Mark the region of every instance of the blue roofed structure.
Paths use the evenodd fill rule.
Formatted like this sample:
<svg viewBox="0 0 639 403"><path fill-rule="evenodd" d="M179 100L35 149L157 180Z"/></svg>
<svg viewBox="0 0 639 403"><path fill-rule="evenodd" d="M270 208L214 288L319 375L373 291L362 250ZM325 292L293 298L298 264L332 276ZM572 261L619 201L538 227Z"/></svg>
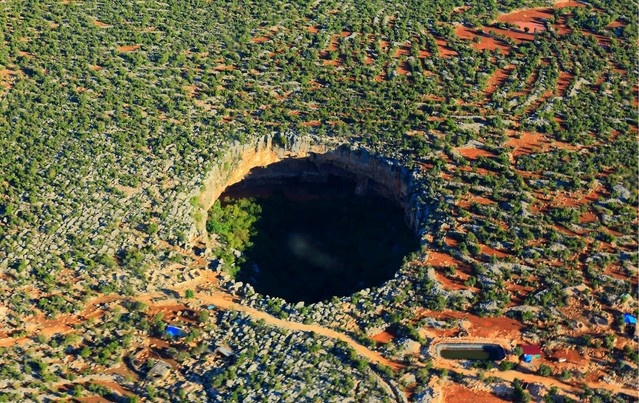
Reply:
<svg viewBox="0 0 639 403"><path fill-rule="evenodd" d="M186 332L179 328L174 326L168 326L165 328L165 332L170 336L176 338L184 337L186 334Z"/></svg>
<svg viewBox="0 0 639 403"><path fill-rule="evenodd" d="M637 320L636 317L630 314L626 313L625 315L624 313L624 323L630 325L635 325L637 324Z"/></svg>

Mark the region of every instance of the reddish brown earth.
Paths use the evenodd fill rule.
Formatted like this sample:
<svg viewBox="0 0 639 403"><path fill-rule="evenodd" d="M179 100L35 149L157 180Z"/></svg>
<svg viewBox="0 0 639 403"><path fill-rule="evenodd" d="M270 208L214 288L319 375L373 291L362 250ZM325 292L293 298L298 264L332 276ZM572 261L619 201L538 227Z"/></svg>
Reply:
<svg viewBox="0 0 639 403"><path fill-rule="evenodd" d="M403 55L403 56L407 56L410 55L410 49L408 46L404 45L396 49L393 55L394 58L398 58Z"/></svg>
<svg viewBox="0 0 639 403"><path fill-rule="evenodd" d="M461 25L457 25L455 32L461 39L472 40L478 36L481 40L472 44L473 48L479 51L487 50L492 52L496 49L500 49L501 53L505 54L510 51L510 46L504 41L493 37L488 34L488 30L483 28L477 29L472 28Z"/></svg>
<svg viewBox="0 0 639 403"><path fill-rule="evenodd" d="M465 289L478 290L474 287L470 287L464 284L464 281L468 279L469 275L465 273L461 272L457 272L453 277L449 277L438 270L434 272L434 276L437 281L442 284L443 287L448 290L467 290Z"/></svg>
<svg viewBox="0 0 639 403"><path fill-rule="evenodd" d="M557 96L565 96L568 88L573 79L573 75L570 73L566 73L568 72L561 71L558 79L557 90Z"/></svg>
<svg viewBox="0 0 639 403"><path fill-rule="evenodd" d="M457 205L462 208L465 209L469 208L473 203L477 203L483 205L489 205L494 203L494 201L485 197L481 196L474 195L470 194L472 195L466 197L465 199L458 202Z"/></svg>
<svg viewBox="0 0 639 403"><path fill-rule="evenodd" d="M442 386L441 390L442 396L442 401L451 403L456 402L488 403L495 403L510 402L498 397L490 392L481 390L467 388L466 386L456 383L450 382L446 382L446 384Z"/></svg>
<svg viewBox="0 0 639 403"><path fill-rule="evenodd" d="M542 151L548 148L550 142L549 141L544 134L539 133L523 132L507 131L509 138L504 145L515 148L512 153L513 158L517 158L519 156Z"/></svg>
<svg viewBox="0 0 639 403"><path fill-rule="evenodd" d="M550 19L553 15L553 10L569 7L585 7L584 4L574 1L559 1L561 2L556 2L552 8L537 8L516 10L509 13L500 15L496 21L508 23L515 25L518 30L523 31L527 28L531 34L536 31L540 32L545 30L544 21ZM554 28L555 27L561 34L561 29L567 29L562 20L556 21Z"/></svg>
<svg viewBox="0 0 639 403"><path fill-rule="evenodd" d="M480 248L481 248L480 253L490 256L495 256L499 258L503 258L507 256L508 256L508 254L481 243Z"/></svg>
<svg viewBox="0 0 639 403"><path fill-rule="evenodd" d="M435 41L436 41L438 47L439 55L442 57L447 57L456 56L457 52L451 49L443 38L435 37Z"/></svg>
<svg viewBox="0 0 639 403"><path fill-rule="evenodd" d="M431 317L439 320L456 319L469 322L466 328L468 332L468 337L485 339L500 338L509 339L514 341L519 340L523 326L519 321L505 317L481 317L465 312L447 310L443 311L435 311L424 309L420 309L417 314L416 318L427 317ZM433 330L432 333L436 333L440 330Z"/></svg>
<svg viewBox="0 0 639 403"><path fill-rule="evenodd" d="M526 31L532 33L536 31L545 31L545 27L543 21L551 17L552 17L552 9L548 8L529 9L517 10L510 13L501 15L497 19L497 21L513 24L516 28L522 31Z"/></svg>
<svg viewBox="0 0 639 403"><path fill-rule="evenodd" d="M393 340L396 336L386 330L371 337L371 339L378 343L385 344L386 344Z"/></svg>
<svg viewBox="0 0 639 403"><path fill-rule="evenodd" d="M111 27L111 25L97 20L94 20L93 23L94 26L102 28Z"/></svg>
<svg viewBox="0 0 639 403"><path fill-rule="evenodd" d="M494 155L488 151L482 149L474 148L456 148L457 151L464 157L468 159L474 160L480 157L494 157Z"/></svg>
<svg viewBox="0 0 639 403"><path fill-rule="evenodd" d="M261 37L256 37L251 39L251 42L254 43L263 43L269 41L271 38L267 36L259 36Z"/></svg>
<svg viewBox="0 0 639 403"><path fill-rule="evenodd" d="M15 71L8 69L4 68L6 69L0 69L0 85L5 88L9 90L12 86L11 81L12 81L12 77L15 75Z"/></svg>
<svg viewBox="0 0 639 403"><path fill-rule="evenodd" d="M514 69L516 67L513 65L509 65L502 69L497 69L495 72L488 80L486 88L484 92L486 95L490 95L497 90L496 89L501 87L505 81Z"/></svg>
<svg viewBox="0 0 639 403"><path fill-rule="evenodd" d="M397 73L401 75L405 75L409 73L409 70L407 69L408 65L406 62L403 62L398 66Z"/></svg>
<svg viewBox="0 0 639 403"><path fill-rule="evenodd" d="M121 46L117 47L117 51L120 52L131 52L135 51L141 47L141 45L123 45L125 46Z"/></svg>

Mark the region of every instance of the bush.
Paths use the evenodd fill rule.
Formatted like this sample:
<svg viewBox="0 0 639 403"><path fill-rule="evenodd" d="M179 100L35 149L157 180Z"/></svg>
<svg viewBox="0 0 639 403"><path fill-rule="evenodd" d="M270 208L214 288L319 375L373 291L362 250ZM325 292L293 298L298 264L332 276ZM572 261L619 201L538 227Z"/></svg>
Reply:
<svg viewBox="0 0 639 403"><path fill-rule="evenodd" d="M543 364L541 364L538 369L538 371L539 375L544 376L550 376L552 373L552 369L550 366Z"/></svg>

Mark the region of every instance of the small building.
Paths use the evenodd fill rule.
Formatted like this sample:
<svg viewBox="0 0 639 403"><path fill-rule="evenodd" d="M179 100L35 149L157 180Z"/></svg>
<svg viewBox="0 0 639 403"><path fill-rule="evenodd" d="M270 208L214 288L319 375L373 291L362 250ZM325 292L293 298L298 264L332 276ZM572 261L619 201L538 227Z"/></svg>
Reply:
<svg viewBox="0 0 639 403"><path fill-rule="evenodd" d="M522 358L524 362L528 363L532 362L533 359L537 359L541 357L542 352L540 347L537 345L521 345L522 353Z"/></svg>

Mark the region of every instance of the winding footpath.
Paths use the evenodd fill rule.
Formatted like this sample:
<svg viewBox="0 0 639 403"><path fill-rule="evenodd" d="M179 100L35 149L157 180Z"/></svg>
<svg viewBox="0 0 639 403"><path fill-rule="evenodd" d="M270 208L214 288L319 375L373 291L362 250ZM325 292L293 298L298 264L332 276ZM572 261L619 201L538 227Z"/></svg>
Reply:
<svg viewBox="0 0 639 403"><path fill-rule="evenodd" d="M289 330L313 333L333 339L341 340L346 343L359 355L370 361L391 367L396 370L406 366L387 359L380 354L367 348L348 336L337 331L314 324L304 324L280 319L261 311L234 302L223 295L219 293L215 295L205 295L199 294L195 297L205 304L213 304L217 307L228 310L240 311L245 313L255 320L261 320L270 325Z"/></svg>
<svg viewBox="0 0 639 403"><path fill-rule="evenodd" d="M233 296L211 286L214 281L208 273L201 277L175 285L170 290L182 296L185 290L200 285L205 285L209 289L215 289L215 294L196 293L192 301L196 301L202 305L213 305L217 308L243 312L254 320L260 320L269 325L288 330L312 333L344 342L360 356L371 362L387 366L395 370L411 367L422 367L422 363L405 364L390 360L384 357L379 353L370 349L343 333L315 324L307 324L279 319L267 313L235 302ZM50 334L54 333L66 333L74 330L66 324L79 322L90 317L101 316L102 311L97 309L97 303L107 301L117 301L125 299L118 296L99 296L87 304L86 308L82 312L75 315L65 315L62 327L59 320L43 320L32 324L30 335L18 338L5 337L0 339L0 346L5 347L20 343L28 342L30 336L36 333ZM488 372L492 376L510 382L517 378L525 382L542 384L548 387L554 386L571 394L581 392L585 386L594 389L602 389L615 393L622 393L639 399L639 391L601 382L585 382L579 385L565 383L552 378L512 371L494 371ZM159 307L185 302L181 299L167 298L167 294L154 292L137 296L135 300L147 303L151 307ZM467 376L478 377L478 370L460 368L456 363L441 359L435 359L434 363L436 368L449 370ZM153 298L163 298L163 301L153 302Z"/></svg>

